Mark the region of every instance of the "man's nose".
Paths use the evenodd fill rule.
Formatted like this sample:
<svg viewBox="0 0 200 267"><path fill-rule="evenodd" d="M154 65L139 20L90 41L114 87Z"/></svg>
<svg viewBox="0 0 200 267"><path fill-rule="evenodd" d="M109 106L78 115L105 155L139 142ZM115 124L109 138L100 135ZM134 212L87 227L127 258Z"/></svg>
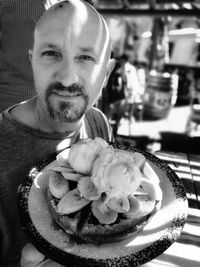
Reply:
<svg viewBox="0 0 200 267"><path fill-rule="evenodd" d="M67 60L63 61L58 70L56 74L56 80L61 83L65 86L70 86L70 85L78 82L78 77L76 71L76 69L74 63L69 61L70 60Z"/></svg>

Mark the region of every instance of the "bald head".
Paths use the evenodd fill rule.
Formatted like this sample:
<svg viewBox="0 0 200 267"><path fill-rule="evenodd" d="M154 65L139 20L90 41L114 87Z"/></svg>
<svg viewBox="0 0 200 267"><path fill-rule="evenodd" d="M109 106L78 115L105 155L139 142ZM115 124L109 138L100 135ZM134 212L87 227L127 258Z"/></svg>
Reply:
<svg viewBox="0 0 200 267"><path fill-rule="evenodd" d="M102 56L106 53L110 54L111 48L111 44L109 32L108 27L105 21L101 15L88 3L84 1L78 0L66 0L58 3L49 8L40 19L36 25L34 36L34 41L37 42L42 37L53 36L55 32L63 34L68 38L72 38L72 42L81 38L81 36L85 36L85 39L88 38L92 40L94 48L98 46L103 47Z"/></svg>

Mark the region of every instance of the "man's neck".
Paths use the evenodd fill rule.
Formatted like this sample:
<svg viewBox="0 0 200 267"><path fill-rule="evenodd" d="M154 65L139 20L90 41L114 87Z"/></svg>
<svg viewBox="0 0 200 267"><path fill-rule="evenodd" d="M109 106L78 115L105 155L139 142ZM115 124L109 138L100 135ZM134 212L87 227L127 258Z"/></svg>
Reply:
<svg viewBox="0 0 200 267"><path fill-rule="evenodd" d="M77 122L73 123L60 123L52 119L49 115L46 110L43 109L38 100L37 97L36 97L22 103L18 105L10 111L15 118L19 122L36 130L39 130L43 132L52 133L71 133L79 129L82 123L82 119Z"/></svg>

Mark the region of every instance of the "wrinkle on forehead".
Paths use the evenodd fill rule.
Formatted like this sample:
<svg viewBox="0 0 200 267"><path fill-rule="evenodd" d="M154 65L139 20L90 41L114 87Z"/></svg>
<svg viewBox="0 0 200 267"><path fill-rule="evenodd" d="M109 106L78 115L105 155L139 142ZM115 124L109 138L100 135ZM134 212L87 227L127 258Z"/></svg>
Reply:
<svg viewBox="0 0 200 267"><path fill-rule="evenodd" d="M64 1L55 5L48 9L39 21L36 26L35 33L35 39L47 36L51 36L55 33L60 32L64 36L69 37L73 32L73 37L77 38L81 35L89 36L93 37L93 46L97 45L102 44L103 54L107 49L110 45L110 41L108 28L105 21L99 13L92 7L86 3L84 3L81 1Z"/></svg>

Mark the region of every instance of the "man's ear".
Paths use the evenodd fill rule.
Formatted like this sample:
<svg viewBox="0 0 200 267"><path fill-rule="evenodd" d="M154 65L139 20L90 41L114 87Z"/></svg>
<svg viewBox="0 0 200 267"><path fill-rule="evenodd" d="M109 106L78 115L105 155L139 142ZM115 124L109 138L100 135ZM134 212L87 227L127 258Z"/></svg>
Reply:
<svg viewBox="0 0 200 267"><path fill-rule="evenodd" d="M107 65L106 77L105 78L103 86L104 88L106 86L111 73L112 73L113 70L115 66L116 62L117 61L113 58L111 59L110 59Z"/></svg>
<svg viewBox="0 0 200 267"><path fill-rule="evenodd" d="M32 49L29 49L28 54L30 62L32 62Z"/></svg>

